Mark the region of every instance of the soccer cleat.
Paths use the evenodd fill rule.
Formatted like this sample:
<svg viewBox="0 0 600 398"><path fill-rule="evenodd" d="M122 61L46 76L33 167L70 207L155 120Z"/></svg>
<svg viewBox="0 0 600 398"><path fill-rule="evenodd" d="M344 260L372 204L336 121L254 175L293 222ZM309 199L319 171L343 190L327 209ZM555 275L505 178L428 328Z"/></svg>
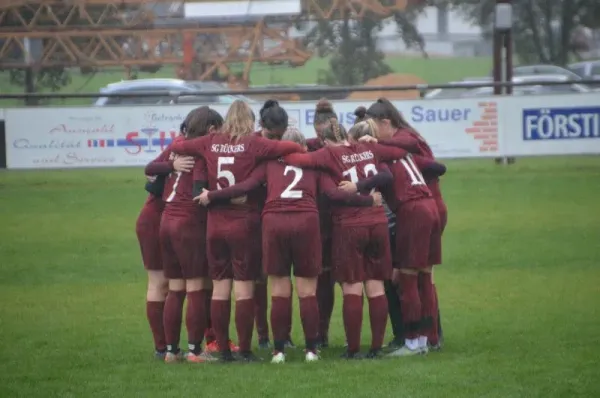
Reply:
<svg viewBox="0 0 600 398"><path fill-rule="evenodd" d="M266 350L271 348L271 345L269 340L268 338L266 339L259 339L259 343L258 344L260 349Z"/></svg>
<svg viewBox="0 0 600 398"><path fill-rule="evenodd" d="M320 360L320 358L317 353L316 353L312 351L306 351L305 358L305 362L315 362Z"/></svg>
<svg viewBox="0 0 600 398"><path fill-rule="evenodd" d="M229 343L229 349L233 352L238 352L239 350L239 346L232 342L234 341L229 340L228 345Z"/></svg>
<svg viewBox="0 0 600 398"><path fill-rule="evenodd" d="M181 351L180 351L176 353L168 352L165 354L164 361L166 363L175 363L179 362L183 359L183 355Z"/></svg>
<svg viewBox="0 0 600 398"><path fill-rule="evenodd" d="M285 354L281 352L274 352L271 362L271 363L276 364L286 363L285 362Z"/></svg>
<svg viewBox="0 0 600 398"><path fill-rule="evenodd" d="M341 356L342 359L353 360L361 360L365 357L359 352L353 352L345 351Z"/></svg>
<svg viewBox="0 0 600 398"><path fill-rule="evenodd" d="M185 357L186 361L192 363L202 363L216 361L217 359L209 353L205 352L202 352L198 354L193 354L195 353L188 352Z"/></svg>
<svg viewBox="0 0 600 398"><path fill-rule="evenodd" d="M366 355L365 357L368 359L381 359L383 356L381 350L382 349L371 349Z"/></svg>
<svg viewBox="0 0 600 398"><path fill-rule="evenodd" d="M436 343L438 344L429 344L428 346L428 350L431 351L436 352L441 351L442 347L441 343Z"/></svg>
<svg viewBox="0 0 600 398"><path fill-rule="evenodd" d="M226 351L221 352L217 360L222 363L226 363L235 362L236 360L231 351L228 350Z"/></svg>
<svg viewBox="0 0 600 398"><path fill-rule="evenodd" d="M221 351L216 341L212 341L205 346L205 351L209 353L216 353ZM229 343L229 349L233 352L238 352L240 348L236 345L230 340Z"/></svg>
<svg viewBox="0 0 600 398"><path fill-rule="evenodd" d="M154 356L155 359L163 361L164 360L166 355L166 351L157 351L159 350L155 351Z"/></svg>
<svg viewBox="0 0 600 398"><path fill-rule="evenodd" d="M285 348L293 349L297 348L296 347L291 339L292 338L288 338L288 339L285 343Z"/></svg>
<svg viewBox="0 0 600 398"><path fill-rule="evenodd" d="M388 354L387 355L387 356L394 357L404 357L411 356L420 355L423 353L421 349L420 348L412 349L409 348L405 345L400 348Z"/></svg>
<svg viewBox="0 0 600 398"><path fill-rule="evenodd" d="M247 352L239 353L239 357L241 361L246 362L257 362L262 360L256 356L250 351Z"/></svg>

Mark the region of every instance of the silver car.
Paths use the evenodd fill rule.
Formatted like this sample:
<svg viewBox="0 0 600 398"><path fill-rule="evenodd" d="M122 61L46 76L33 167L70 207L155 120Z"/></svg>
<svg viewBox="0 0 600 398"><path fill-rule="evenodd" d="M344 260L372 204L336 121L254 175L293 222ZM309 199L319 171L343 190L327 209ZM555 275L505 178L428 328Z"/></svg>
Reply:
<svg viewBox="0 0 600 398"><path fill-rule="evenodd" d="M169 95L159 96L110 97L100 97L95 101L94 106L120 106L143 105L159 105L179 103L194 104L230 104L237 99L241 99L249 103L257 102L241 95L202 95L190 94L205 91L227 90L226 86L216 82L190 81L186 81L178 79L139 79L137 80L127 80L110 84L100 89L100 93L138 93L158 91L168 91L182 93L178 100ZM191 93L187 96L185 93Z"/></svg>
<svg viewBox="0 0 600 398"><path fill-rule="evenodd" d="M570 84L560 85L541 85L539 84L523 86L517 86L513 87L513 95L529 95L552 94L567 94L584 93L592 91L588 86L574 82ZM513 77L513 83L538 82L550 82L554 81L561 82L571 81L570 77L563 75L545 75L538 74L534 75ZM494 87L483 87L466 91L461 94L462 97L471 97L490 96L494 94Z"/></svg>

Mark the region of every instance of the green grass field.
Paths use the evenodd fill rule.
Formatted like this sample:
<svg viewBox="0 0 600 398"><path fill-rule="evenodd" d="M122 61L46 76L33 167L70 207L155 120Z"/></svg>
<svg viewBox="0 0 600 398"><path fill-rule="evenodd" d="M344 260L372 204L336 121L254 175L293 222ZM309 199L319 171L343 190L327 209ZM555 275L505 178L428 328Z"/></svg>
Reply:
<svg viewBox="0 0 600 398"><path fill-rule="evenodd" d="M177 397L195 395L210 397L489 397L600 397L598 374L600 315L600 214L598 210L600 157L519 159L515 165L504 167L489 161L451 161L442 187L449 206L449 225L444 238L444 263L436 273L446 342L443 352L422 357L346 363L338 359L344 340L339 299L332 323L332 348L323 352L323 362L303 365L299 349L288 364L166 365L152 360L152 341L144 318L145 279L133 226L145 196L141 169L57 171L6 171L0 173L0 215L2 222L0 245L0 397ZM296 308L293 336L300 343L302 334ZM365 316L364 344L369 342L368 321ZM269 352L258 353L267 359Z"/></svg>
<svg viewBox="0 0 600 398"><path fill-rule="evenodd" d="M464 58L436 58L426 59L409 56L393 56L386 60L394 72L412 74L420 77L429 83L443 83L468 77L489 75L492 65L491 58L486 57ZM282 84L290 85L301 84L313 84L317 82L319 71L329 69L329 59L315 57L302 67L294 68L283 66L272 67L265 64L257 64L253 66L251 77L251 85ZM83 92L98 92L100 88L125 78L124 70L101 71L92 77L81 75L77 69L72 72L72 82L59 91L64 93ZM23 87L11 85L7 73L0 73L0 93L23 93ZM175 70L170 67L164 67L155 74L145 73L140 73L138 78L175 78ZM69 99L62 101L53 101L53 105L76 105L93 103L93 99ZM9 100L0 100L0 107L14 106L23 102Z"/></svg>

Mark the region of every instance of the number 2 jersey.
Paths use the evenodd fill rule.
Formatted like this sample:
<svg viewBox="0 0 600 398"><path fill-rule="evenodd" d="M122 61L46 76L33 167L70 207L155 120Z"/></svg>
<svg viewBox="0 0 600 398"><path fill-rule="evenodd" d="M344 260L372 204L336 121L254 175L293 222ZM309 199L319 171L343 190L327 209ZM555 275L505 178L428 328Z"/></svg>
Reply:
<svg viewBox="0 0 600 398"><path fill-rule="evenodd" d="M235 141L227 134L213 134L189 140L174 142L171 149L177 153L199 157L203 157L206 165L209 191L231 186L248 178L253 169L262 161L276 158L295 152L302 152L303 148L299 144L291 142L270 140L254 135L240 137ZM262 204L250 196L248 202L244 205L237 205L226 203L211 206L210 210L225 211L237 213L244 212L259 212Z"/></svg>
<svg viewBox="0 0 600 398"><path fill-rule="evenodd" d="M407 152L402 149L374 144L354 143L353 144L334 146L327 146L317 151L305 154L294 154L285 157L285 161L291 165L302 167L311 167L329 171L336 184L344 180L356 183L378 173L379 161L390 161L404 157ZM368 226L381 223L388 223L383 207L372 207L334 206L331 211L334 224L346 226Z"/></svg>

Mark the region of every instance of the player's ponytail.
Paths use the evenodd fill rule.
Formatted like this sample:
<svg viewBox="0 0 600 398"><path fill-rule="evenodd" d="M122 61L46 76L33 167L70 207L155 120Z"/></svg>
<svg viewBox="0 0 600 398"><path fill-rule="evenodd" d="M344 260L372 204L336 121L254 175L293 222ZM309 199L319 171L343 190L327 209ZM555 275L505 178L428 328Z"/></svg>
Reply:
<svg viewBox="0 0 600 398"><path fill-rule="evenodd" d="M232 140L237 141L240 137L249 136L254 132L254 115L248 104L241 100L236 100L231 105L227 113L223 127L224 131L231 136Z"/></svg>
<svg viewBox="0 0 600 398"><path fill-rule="evenodd" d="M328 140L334 142L342 142L347 140L348 135L344 126L339 123L336 117L329 118L328 124L322 131L323 139Z"/></svg>

